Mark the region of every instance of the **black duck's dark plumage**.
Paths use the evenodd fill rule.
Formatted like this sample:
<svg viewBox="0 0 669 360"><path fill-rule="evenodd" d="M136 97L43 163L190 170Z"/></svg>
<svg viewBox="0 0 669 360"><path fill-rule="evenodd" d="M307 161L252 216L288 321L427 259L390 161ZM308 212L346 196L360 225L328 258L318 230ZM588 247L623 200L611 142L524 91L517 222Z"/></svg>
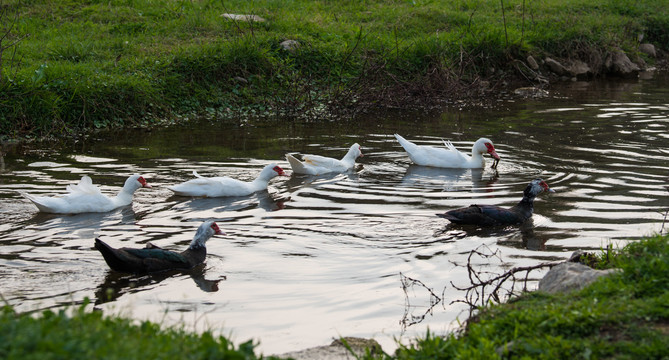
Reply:
<svg viewBox="0 0 669 360"><path fill-rule="evenodd" d="M198 228L197 232L188 249L180 253L162 249L154 246L147 246L147 248L138 249L130 248L114 248L99 239L95 238L95 247L103 256L110 268L116 271L134 273L143 273L179 269L189 269L203 262L206 257L206 248L205 243L210 237L216 234L223 234L215 222L211 221L207 221Z"/></svg>
<svg viewBox="0 0 669 360"><path fill-rule="evenodd" d="M543 191L555 192L541 179L535 179L526 187L522 200L516 205L508 209L490 205L471 205L468 207L451 210L437 216L444 218L456 224L479 225L485 226L521 224L531 217L533 213L533 202L537 195Z"/></svg>

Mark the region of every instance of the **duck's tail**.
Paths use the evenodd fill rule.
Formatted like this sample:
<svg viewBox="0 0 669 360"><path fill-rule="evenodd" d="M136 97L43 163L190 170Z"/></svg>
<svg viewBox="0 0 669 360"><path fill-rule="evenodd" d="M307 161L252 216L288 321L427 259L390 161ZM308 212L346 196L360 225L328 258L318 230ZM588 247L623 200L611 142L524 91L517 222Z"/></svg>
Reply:
<svg viewBox="0 0 669 360"><path fill-rule="evenodd" d="M55 212L51 205L56 205L54 204L48 204L54 201L54 199L42 197L37 197L21 191L19 193L25 198L32 202L41 212L53 213Z"/></svg>
<svg viewBox="0 0 669 360"><path fill-rule="evenodd" d="M300 173L304 174L309 172L308 171L304 164L301 161L290 154L286 154L286 158L290 165L293 172L296 173Z"/></svg>
<svg viewBox="0 0 669 360"><path fill-rule="evenodd" d="M111 247L100 239L96 238L95 241L95 248L101 253L103 257L110 268L116 271L127 272L133 272L134 269L131 265L134 261L126 256L120 251Z"/></svg>
<svg viewBox="0 0 669 360"><path fill-rule="evenodd" d="M418 147L417 145L407 140L398 134L394 134L394 135L400 144L405 150L407 153L411 153L415 151Z"/></svg>

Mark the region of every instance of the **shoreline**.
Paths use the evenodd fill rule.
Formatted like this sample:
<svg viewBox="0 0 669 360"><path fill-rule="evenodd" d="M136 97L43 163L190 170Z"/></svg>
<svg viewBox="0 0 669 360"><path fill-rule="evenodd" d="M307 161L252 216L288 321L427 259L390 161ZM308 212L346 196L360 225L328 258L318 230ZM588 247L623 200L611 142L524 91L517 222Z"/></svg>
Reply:
<svg viewBox="0 0 669 360"><path fill-rule="evenodd" d="M159 6L145 0L124 4L68 3L56 8L40 3L10 2L2 16L11 25L5 35L13 42L3 53L0 101L0 139L76 136L97 129L167 126L206 116L216 121L245 122L248 118L275 120L290 118L314 121L352 118L375 109L417 108L428 109L458 102L478 104L519 88L537 88L522 96L539 96L555 82L619 76L633 77L644 68L666 66L665 4L658 0L645 0L640 3L599 5L573 0L568 2L479 4L380 2L362 13L357 4L296 2L278 6L267 0L249 4L238 0L216 5L192 1L172 10L168 1Z"/></svg>

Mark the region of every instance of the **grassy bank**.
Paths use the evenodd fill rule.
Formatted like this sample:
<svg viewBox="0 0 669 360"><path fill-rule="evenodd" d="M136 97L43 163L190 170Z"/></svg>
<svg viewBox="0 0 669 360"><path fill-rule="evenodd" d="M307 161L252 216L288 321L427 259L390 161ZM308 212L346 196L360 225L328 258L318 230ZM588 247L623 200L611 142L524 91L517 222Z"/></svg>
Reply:
<svg viewBox="0 0 669 360"><path fill-rule="evenodd" d="M251 360L264 358L254 353L254 345L250 341L236 346L223 337L215 337L208 333L197 335L174 329L163 329L157 324L146 322L137 325L126 319L110 317L103 317L100 311L89 312L84 311L85 305L68 316L64 310L57 312L45 311L37 318L26 315L18 315L10 307L4 307L0 315L0 358L8 360L13 359L87 359L240 359Z"/></svg>
<svg viewBox="0 0 669 360"><path fill-rule="evenodd" d="M429 335L412 346L402 346L395 355L385 357L391 359L439 359L443 358L482 359L512 358L547 359L666 359L669 353L669 271L669 236L664 235L629 244L610 261L602 266L622 268L620 273L600 280L579 292L565 295L550 295L539 292L529 293L505 304L492 306L483 310L468 326L462 336L451 335L444 338L434 335Z"/></svg>
<svg viewBox="0 0 669 360"><path fill-rule="evenodd" d="M669 235L652 237L629 245L614 255L603 267L618 267L622 272L601 279L592 285L578 292L567 295L550 295L538 292L528 293L508 303L482 309L478 316L470 322L462 334L443 337L431 333L411 346L401 346L394 354L376 354L374 358L395 359L491 359L504 358L561 359L570 358L663 359L669 352ZM56 313L47 311L36 317L18 314L6 306L0 316L0 358L7 359L90 359L94 358L121 359L254 359L263 357L255 354L251 341L236 347L223 337L214 337L208 333L197 335L174 329L161 329L158 325L147 322L137 325L125 319L104 316L99 312L87 312L81 309L68 316L64 311Z"/></svg>
<svg viewBox="0 0 669 360"><path fill-rule="evenodd" d="M523 79L523 67L518 63L528 55L601 61L601 56L615 46L636 55L639 36L663 49L669 49L669 14L664 0L608 0L604 1L572 0L435 1L409 0L363 1L122 0L52 1L0 0L1 27L0 136L62 134L84 129L125 125L146 126L162 120L177 121L185 116L204 115L222 119L286 115L320 118L337 111L355 111L371 106L405 106L412 103L429 104L437 100L497 91L496 85L506 79ZM224 18L225 13L258 15L264 22ZM287 51L280 45L283 40L297 40L301 46ZM481 79L490 81L481 87Z"/></svg>

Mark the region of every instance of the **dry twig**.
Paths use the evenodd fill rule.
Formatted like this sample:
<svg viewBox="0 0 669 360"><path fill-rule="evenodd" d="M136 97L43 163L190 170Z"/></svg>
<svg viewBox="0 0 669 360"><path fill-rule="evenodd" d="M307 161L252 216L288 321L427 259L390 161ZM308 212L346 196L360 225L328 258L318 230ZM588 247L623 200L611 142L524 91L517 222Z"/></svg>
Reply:
<svg viewBox="0 0 669 360"><path fill-rule="evenodd" d="M400 323L402 326L403 331L408 327L421 322L425 317L426 315L431 314L433 309L437 304L441 303L443 299L435 293L432 289L428 287L421 281L406 276L400 272L402 287L405 294L405 311ZM426 289L430 294L430 305L422 315L417 316L410 314L411 306L408 293L408 289L413 288L414 284L420 286Z"/></svg>
<svg viewBox="0 0 669 360"><path fill-rule="evenodd" d="M466 292L463 300L453 300L450 304L457 303L463 303L469 305L470 316L476 308L484 306L491 302L499 303L517 295L516 293L518 284L522 284L521 292L526 292L530 272L534 270L557 265L559 262L547 263L543 263L536 265L515 267L501 274L493 275L492 277L484 279L483 275L491 273L475 269L472 264L474 255L484 259L490 259L495 257L501 260L499 249L493 251L483 244L470 252L466 265L470 282L469 286L462 287L456 286L452 281L451 284L455 289ZM511 283L511 288L507 289L503 287L510 279ZM481 251L481 246L490 251L486 252ZM517 276L524 274L524 276Z"/></svg>

